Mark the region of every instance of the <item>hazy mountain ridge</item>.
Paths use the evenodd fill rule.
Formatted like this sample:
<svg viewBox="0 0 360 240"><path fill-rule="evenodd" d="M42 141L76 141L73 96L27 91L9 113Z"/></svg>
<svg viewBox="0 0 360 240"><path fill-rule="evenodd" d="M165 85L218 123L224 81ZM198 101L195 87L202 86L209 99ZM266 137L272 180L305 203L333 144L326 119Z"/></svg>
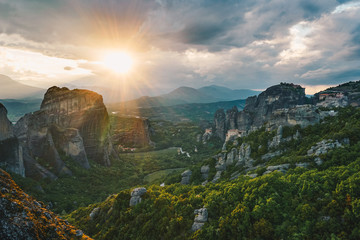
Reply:
<svg viewBox="0 0 360 240"><path fill-rule="evenodd" d="M120 103L118 104L123 108L145 108L154 107L169 106L190 103L208 103L244 99L250 96L256 95L260 92L245 89L239 90L234 90L223 87L213 85L211 86L204 87L197 89L189 87L180 87L167 94L159 95L161 96L151 97L145 96L137 99Z"/></svg>
<svg viewBox="0 0 360 240"><path fill-rule="evenodd" d="M38 98L42 97L46 90L44 89L34 87L23 84L16 81L7 76L3 75L0 74L0 99L13 99L34 98Z"/></svg>

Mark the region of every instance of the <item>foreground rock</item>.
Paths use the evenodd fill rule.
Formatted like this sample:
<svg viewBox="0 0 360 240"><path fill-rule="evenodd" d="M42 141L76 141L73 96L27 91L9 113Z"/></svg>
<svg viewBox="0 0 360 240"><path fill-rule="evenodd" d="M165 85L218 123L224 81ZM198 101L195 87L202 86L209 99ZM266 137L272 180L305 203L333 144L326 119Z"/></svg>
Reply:
<svg viewBox="0 0 360 240"><path fill-rule="evenodd" d="M8 120L7 115L7 109L0 102L0 166L7 170L18 174L24 177L25 175L25 169L23 161L23 153L22 148L19 144L18 140L14 135L12 123Z"/></svg>
<svg viewBox="0 0 360 240"><path fill-rule="evenodd" d="M63 220L53 213L46 209L43 203L37 201L25 193L20 189L6 172L0 169L0 220L0 239L20 239L24 240L37 239L91 239L79 230L68 224L67 221Z"/></svg>

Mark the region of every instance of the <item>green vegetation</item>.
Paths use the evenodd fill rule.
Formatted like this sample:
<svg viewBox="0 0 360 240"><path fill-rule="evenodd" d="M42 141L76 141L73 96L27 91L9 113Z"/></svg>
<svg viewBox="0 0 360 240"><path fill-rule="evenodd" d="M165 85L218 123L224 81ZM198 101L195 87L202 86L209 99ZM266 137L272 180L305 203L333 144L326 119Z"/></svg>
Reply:
<svg viewBox="0 0 360 240"><path fill-rule="evenodd" d="M277 172L253 179L241 177L237 180L204 186L182 186L178 184L163 187L151 186L143 197L143 201L135 207L129 208L130 191L126 190L110 197L104 202L79 209L68 216L69 221L82 229L88 234L97 239L263 239L360 239L360 217L359 213L360 199L360 158L346 166L334 167L322 171L297 168L285 174ZM193 233L190 230L194 218L193 211L203 206L207 207L209 214L209 220L200 231ZM96 207L100 207L100 213L95 219L90 220L89 214Z"/></svg>
<svg viewBox="0 0 360 240"><path fill-rule="evenodd" d="M13 176L15 180L26 192L30 193L38 199L45 202L51 202L54 206L53 211L60 213L64 211L69 212L74 210L81 206L85 206L95 202L103 201L109 195L118 192L123 189L142 184L145 184L144 177L153 172L170 168L184 167L189 164L189 160L181 156L177 156L177 149L164 150L144 153L121 154L119 162L114 160L111 167L105 167L91 162L91 168L88 170L82 168L69 159L66 159L66 163L72 172L74 176L63 176L55 181L44 180L39 182L17 176ZM44 193L38 190L38 184L44 191Z"/></svg>
<svg viewBox="0 0 360 240"><path fill-rule="evenodd" d="M195 145L199 152L203 152L208 154L212 154L215 151L220 148L221 144L221 139L215 138L210 141L205 145L197 141L199 137L201 137L204 131L201 127L192 122L173 123L168 121L159 120L157 121L151 121L151 127L153 128L154 132L151 138L156 144L156 149L162 149L172 147L182 147L184 151L190 152L190 156L195 150Z"/></svg>
<svg viewBox="0 0 360 240"><path fill-rule="evenodd" d="M263 128L239 140L240 145L244 142L250 144L252 151L251 156L261 167L253 171L260 176L253 178L242 176L232 181L228 180L233 172L243 169L230 166L223 174L222 181L215 184L211 183L201 187L200 165L210 164L210 180L214 174L215 160L209 158L192 166L192 185L184 186L177 183L161 187L157 185L147 186L147 192L143 197L143 201L135 207L129 207L130 190L125 190L110 197L104 202L80 208L67 216L69 220L90 235L97 239L294 239L360 239L360 110L349 107L338 110L337 117L328 117L320 123L302 129L298 126L283 129L283 137L291 137L298 131L302 138L282 142L278 147L268 148L268 144L277 132L265 132ZM309 149L326 138L343 142L343 147L335 148L322 155L323 164L318 166L314 161L314 157L306 156ZM190 231L194 218L193 211L203 206L208 209L209 219L202 229L194 233ZM291 163L290 168L285 174L277 171L261 176L268 165ZM262 154L281 150L282 154L267 161L261 159ZM95 207L100 207L99 215L92 220L88 216ZM297 162L306 162L310 164L308 168L295 167Z"/></svg>
<svg viewBox="0 0 360 240"><path fill-rule="evenodd" d="M244 108L246 100L242 99L242 100L229 101L210 103L200 103L184 104L172 106L164 107L135 108L124 108L120 105L111 105L107 106L110 112L118 112L121 114L127 115L138 116L148 118L151 120L164 120L174 122L188 122L190 121L199 123L200 121L212 122L216 110L221 108L225 109L229 109L236 105L240 111Z"/></svg>
<svg viewBox="0 0 360 240"><path fill-rule="evenodd" d="M99 202L104 200L109 195L134 186L154 183L158 184L162 182L170 183L179 182L180 172L172 169L188 167L201 160L203 156L209 157L204 153L192 154L191 159L183 155L178 155L177 148L149 152L120 154L120 161L113 161L112 167L105 167L92 162L89 170L84 169L76 164L70 159L65 159L67 165L73 173L73 177L65 175L54 181L43 180L39 182L13 174L12 175L15 181L28 193L40 200L47 203L51 202L54 206L53 211L59 213L69 212L74 210L81 206L85 206L95 202ZM168 176L169 174L176 172L176 176ZM148 176L152 173L158 176ZM160 177L158 171L162 171Z"/></svg>
<svg viewBox="0 0 360 240"><path fill-rule="evenodd" d="M27 113L36 111L40 109L40 107L42 99L0 99L0 102L5 106L8 111L8 113L7 117L8 117L10 121L15 122L19 120L23 115Z"/></svg>

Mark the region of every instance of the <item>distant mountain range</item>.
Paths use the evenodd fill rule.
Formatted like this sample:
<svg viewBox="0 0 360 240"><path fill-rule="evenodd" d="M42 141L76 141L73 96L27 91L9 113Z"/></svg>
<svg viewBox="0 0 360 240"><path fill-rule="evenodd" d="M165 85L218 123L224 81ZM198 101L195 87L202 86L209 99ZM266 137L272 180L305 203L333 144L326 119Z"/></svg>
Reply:
<svg viewBox="0 0 360 240"><path fill-rule="evenodd" d="M120 104L111 104L110 106L118 105L125 109L134 108L145 108L166 106L170 106L182 104L197 103L210 103L224 101L229 101L242 99L259 94L260 92L247 89L234 90L224 87L213 85L197 89L189 87L180 87L171 92L170 93L154 97L150 97L146 96L133 100L119 103Z"/></svg>
<svg viewBox="0 0 360 240"><path fill-rule="evenodd" d="M182 104L171 106L150 107L146 108L128 108L124 109L115 105L107 105L108 111L113 112L117 114L128 116L136 116L143 117L147 118L151 120L164 120L174 122L178 122L193 121L199 123L202 121L212 122L214 117L215 112L219 109L229 109L235 106L237 107L239 111L243 109L245 105L246 101L244 98L239 100L226 101L222 101L211 103L196 103Z"/></svg>
<svg viewBox="0 0 360 240"><path fill-rule="evenodd" d="M16 81L7 76L3 75L0 74L0 99L14 99L35 98L42 98L46 90L44 89L34 87L23 84Z"/></svg>

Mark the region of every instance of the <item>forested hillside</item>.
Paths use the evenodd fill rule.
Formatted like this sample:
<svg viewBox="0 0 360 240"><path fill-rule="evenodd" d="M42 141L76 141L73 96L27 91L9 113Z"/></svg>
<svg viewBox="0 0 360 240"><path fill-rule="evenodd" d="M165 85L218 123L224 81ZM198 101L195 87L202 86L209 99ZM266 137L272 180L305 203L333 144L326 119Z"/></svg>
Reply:
<svg viewBox="0 0 360 240"><path fill-rule="evenodd" d="M233 180L229 180L232 167L228 168L217 183L209 183L204 186L198 185L201 175L194 174L191 185L170 184L163 187L156 185L147 186L147 191L142 197L142 202L133 207L129 207L130 189L108 197L106 201L79 209L68 216L71 222L81 228L88 234L97 239L360 239L360 233L360 172L360 110L349 107L338 110L337 116L325 118L321 123L301 129L297 126L283 129L283 138L298 131L302 137L279 144L276 150L282 149L283 153L267 162L260 162L257 158L260 154L261 149L275 134L261 129L238 141L247 141L255 150L250 155L263 166L255 170L257 177L241 174ZM321 140L343 141L341 146L315 156L308 156L308 151ZM208 212L208 218L201 230L192 233L191 229L195 216L193 211L204 206ZM281 171L266 172L266 166L288 162L290 167ZM89 215L98 206L98 214L91 219ZM315 163L316 157L321 157L322 164ZM295 164L299 162L308 163L300 166ZM215 160L209 159L207 163Z"/></svg>

